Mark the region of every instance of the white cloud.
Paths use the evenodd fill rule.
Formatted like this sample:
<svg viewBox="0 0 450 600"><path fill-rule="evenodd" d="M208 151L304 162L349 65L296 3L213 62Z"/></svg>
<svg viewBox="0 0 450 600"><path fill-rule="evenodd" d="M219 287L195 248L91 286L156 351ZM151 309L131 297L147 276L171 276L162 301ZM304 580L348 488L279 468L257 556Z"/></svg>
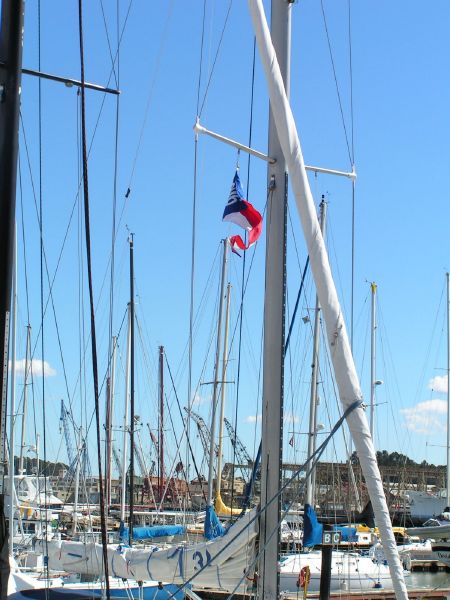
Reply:
<svg viewBox="0 0 450 600"><path fill-rule="evenodd" d="M298 416L294 415L293 414L288 412L289 413L284 413L283 419L285 424L292 424L300 422Z"/></svg>
<svg viewBox="0 0 450 600"><path fill-rule="evenodd" d="M260 423L261 421L261 415L259 414L257 415L250 415L246 417L245 422L248 423L253 424L257 422Z"/></svg>
<svg viewBox="0 0 450 600"><path fill-rule="evenodd" d="M443 421L442 416L446 414L447 409L447 405L446 401L438 399L433 399L418 403L416 406L399 410L404 416L407 429L418 433L427 434L435 432L444 432L446 427Z"/></svg>
<svg viewBox="0 0 450 600"><path fill-rule="evenodd" d="M192 406L198 407L199 406L204 404L208 400L204 397L199 395L200 394L195 394L195 395L192 402Z"/></svg>
<svg viewBox="0 0 450 600"><path fill-rule="evenodd" d="M286 424L293 424L298 422L299 418L291 413L284 413L284 417L283 417L285 425ZM245 418L245 422L248 423L252 424L257 423L255 422L261 423L262 417L261 413L257 415L250 415Z"/></svg>
<svg viewBox="0 0 450 600"><path fill-rule="evenodd" d="M47 361L43 361L39 359L32 359L31 370L29 370L29 377L32 372L33 377L41 377L43 371L44 377L51 377L57 374L56 370L52 367L50 365ZM16 374L25 375L25 367L26 359L20 359L16 360L15 369ZM11 361L9 361L9 370L11 370Z"/></svg>
<svg viewBox="0 0 450 600"><path fill-rule="evenodd" d="M447 375L442 375L444 376L436 376L429 380L428 385L429 389L434 390L432 391L446 393L448 388L448 379Z"/></svg>

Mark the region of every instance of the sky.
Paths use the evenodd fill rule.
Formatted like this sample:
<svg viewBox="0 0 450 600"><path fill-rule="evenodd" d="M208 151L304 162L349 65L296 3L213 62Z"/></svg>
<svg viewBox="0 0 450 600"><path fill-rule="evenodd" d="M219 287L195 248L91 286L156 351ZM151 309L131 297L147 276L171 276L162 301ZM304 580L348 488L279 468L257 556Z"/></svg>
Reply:
<svg viewBox="0 0 450 600"><path fill-rule="evenodd" d="M196 206L194 292L193 387L194 409L208 422L210 411L220 263L220 239L241 231L221 220L238 159L235 149L201 135L195 152L193 126L198 115L203 126L248 145L266 153L268 101L260 60L256 55L253 88L253 35L246 2L117 1L84 3L85 80L121 90L120 97L87 90L86 95L93 274L102 404L108 362L110 299L110 268L113 208L117 206L112 331L118 338L115 409L116 445L121 448L124 389L126 309L129 300L128 235L134 233L136 308L136 412L140 415L142 444L148 463L154 458L146 425L157 431L157 347L164 345L170 369L165 371L167 460L173 466L180 458L174 450L180 444L185 455L180 413L188 400L187 346L189 331L193 202ZM420 2L302 0L292 5L291 100L306 164L350 171L353 161L356 169L353 334L354 356L366 402L370 391L370 282L377 282L377 380L375 443L378 449L401 452L418 461L444 464L446 436L446 271L450 269L448 180L450 115L449 46L450 6L437 0L426 7ZM42 80L40 111L37 79L22 77L22 124L20 134L20 175L17 206L18 238L18 396L22 397L27 322L31 322L34 363L33 402L27 418L27 444L35 444L35 431L43 435L42 410L44 397L47 458L68 461L59 427L60 399L72 407L74 419L86 432L94 457L93 400L85 247L81 200L78 194L80 171L79 99L76 88ZM240 370L238 366L238 319L242 285L242 257L230 256L228 278L232 285L229 364L226 414L252 456L260 440L261 352L265 249L265 229L259 243L247 253ZM310 324L299 317L313 317L314 285L308 274L285 366L284 459L299 462L305 457L312 341ZM317 205L323 194L328 204L327 241L333 273L349 328L351 323L352 271L352 185L347 179L311 174L311 186ZM77 3L41 2L40 70L80 79ZM292 313L306 254L294 201L290 193L287 252L287 321ZM250 202L263 214L267 197L265 163L241 154L239 161L242 183ZM326 431L338 419L339 409L327 351L322 349L319 419ZM26 3L23 66L39 69L38 15L36 3ZM43 296L46 304L51 280L53 298L44 317L44 356L41 347L41 290L38 212L40 201L48 278L44 267ZM350 444L340 433L325 454L327 460L343 460ZM204 455L194 428L191 438L199 463ZM225 439L224 456L231 457L230 441Z"/></svg>

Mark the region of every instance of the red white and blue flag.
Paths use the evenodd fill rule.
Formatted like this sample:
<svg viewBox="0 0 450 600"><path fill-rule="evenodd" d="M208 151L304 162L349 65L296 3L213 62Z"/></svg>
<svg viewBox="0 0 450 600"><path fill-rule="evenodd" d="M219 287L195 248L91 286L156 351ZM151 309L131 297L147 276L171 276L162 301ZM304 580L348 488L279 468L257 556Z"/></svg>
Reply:
<svg viewBox="0 0 450 600"><path fill-rule="evenodd" d="M262 216L244 197L238 171L236 170L228 201L223 214L223 221L231 222L239 226L248 231L248 242L246 245L240 235L230 236L230 245L233 251L237 253L237 249L246 250L258 240L262 230Z"/></svg>

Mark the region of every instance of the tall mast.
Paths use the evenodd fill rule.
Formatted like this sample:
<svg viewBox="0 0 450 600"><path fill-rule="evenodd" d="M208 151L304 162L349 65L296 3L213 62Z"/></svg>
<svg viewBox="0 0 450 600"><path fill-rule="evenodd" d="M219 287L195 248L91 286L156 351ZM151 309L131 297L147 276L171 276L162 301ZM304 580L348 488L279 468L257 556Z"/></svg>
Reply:
<svg viewBox="0 0 450 600"><path fill-rule="evenodd" d="M446 441L447 469L446 496L446 505L450 506L450 274L446 273L447 285L447 437Z"/></svg>
<svg viewBox="0 0 450 600"><path fill-rule="evenodd" d="M11 304L12 270L14 251L14 232L16 197L17 161L22 59L22 45L24 10L24 0L2 0L0 40L0 61L3 65L0 69L0 89L1 93L0 112L0 281L0 452L0 550L0 598L6 598L9 574L9 560L7 554L8 547L4 509L4 492L3 485L5 438L8 367L9 328Z"/></svg>
<svg viewBox="0 0 450 600"><path fill-rule="evenodd" d="M28 395L28 377L30 369L31 351L31 326L29 323L27 326L26 355L25 360L24 387L23 398L23 407L22 422L19 467L19 475L23 474L24 466L24 455L26 427Z"/></svg>
<svg viewBox="0 0 450 600"><path fill-rule="evenodd" d="M76 468L75 476L74 495L73 515L72 524L72 534L75 535L76 533L78 522L78 508L79 486L80 474L81 460L82 452L86 450L83 448L83 444L82 427L80 427L78 431L77 441Z"/></svg>
<svg viewBox="0 0 450 600"><path fill-rule="evenodd" d="M261 598L279 598L279 581L278 564L280 544L279 518L281 505L278 493L281 483L282 443L284 376L285 289L287 198L287 168L278 137L271 109L269 119L268 155L277 161L268 165L268 179L269 191L266 224L266 250L263 363L262 426L261 490L261 507L271 503L261 515L260 528L260 548L264 549L259 564L259 594ZM291 3L287 1L271 0L271 22L272 40L280 67L286 91L289 97Z"/></svg>
<svg viewBox="0 0 450 600"><path fill-rule="evenodd" d="M207 506L212 506L213 502L213 487L215 452L216 422L217 397L219 380L218 379L220 357L223 307L226 274L228 245L228 239L222 240L223 246L223 252L221 278L219 305L218 322L216 344L215 365L213 387L212 409L211 418L211 433L209 459L208 487L207 494Z"/></svg>
<svg viewBox="0 0 450 600"><path fill-rule="evenodd" d="M15 411L16 383L16 337L17 315L17 239L15 239L15 245L13 272L12 294L13 298L12 313L12 329L11 334L12 338L11 349L11 369L10 419L9 459L9 508L9 553L12 558L13 555L14 515L15 502L14 493L15 488L14 483L14 476L15 472L14 465L14 445L15 441L14 437Z"/></svg>
<svg viewBox="0 0 450 600"><path fill-rule="evenodd" d="M231 289L231 284L228 282L227 289L227 299L225 321L225 327L223 351L221 386L221 404L219 422L218 449L217 464L217 473L216 496L221 494L222 453L223 449L223 433L225 408L226 376L228 361L228 343L229 325L230 311Z"/></svg>
<svg viewBox="0 0 450 600"><path fill-rule="evenodd" d="M130 470L129 474L130 486L129 511L129 545L132 546L133 536L134 512L134 431L135 427L134 384L134 323L135 319L134 308L134 257L133 234L130 234L130 245Z"/></svg>
<svg viewBox="0 0 450 600"><path fill-rule="evenodd" d="M320 339L320 303L316 293L315 316L314 321L313 344L312 375L311 379L310 400L310 414L308 438L308 442L307 459L310 459L316 450L317 430L318 381L319 365ZM315 469L310 472L306 480L306 502L314 507L315 491ZM325 233L326 213L327 205L323 198L320 204L320 224L323 236Z"/></svg>
<svg viewBox="0 0 450 600"><path fill-rule="evenodd" d="M109 507L111 502L111 490L112 468L112 454L113 432L114 399L115 389L115 378L116 356L117 337L113 335L112 340L111 375L108 381L109 383L107 391L107 411L106 436L107 440L106 457L106 506Z"/></svg>
<svg viewBox="0 0 450 600"><path fill-rule="evenodd" d="M371 383L370 406L370 421L369 419L371 437L374 441L374 423L375 401L375 391L377 383L376 378L376 330L377 326L376 317L376 298L377 286L373 281L371 284Z"/></svg>
<svg viewBox="0 0 450 600"><path fill-rule="evenodd" d="M164 347L160 345L159 350L159 404L160 402L159 411L159 440L158 447L159 451L158 466L158 476L159 498L160 507L161 505L162 507L164 483Z"/></svg>
<svg viewBox="0 0 450 600"><path fill-rule="evenodd" d="M123 426L122 457L121 490L121 499L120 522L122 527L123 527L125 520L126 489L127 479L127 467L128 463L127 458L128 434L128 418L129 398L130 376L130 359L131 337L131 313L130 304L128 304L128 322L127 345L126 362L125 385L124 411Z"/></svg>

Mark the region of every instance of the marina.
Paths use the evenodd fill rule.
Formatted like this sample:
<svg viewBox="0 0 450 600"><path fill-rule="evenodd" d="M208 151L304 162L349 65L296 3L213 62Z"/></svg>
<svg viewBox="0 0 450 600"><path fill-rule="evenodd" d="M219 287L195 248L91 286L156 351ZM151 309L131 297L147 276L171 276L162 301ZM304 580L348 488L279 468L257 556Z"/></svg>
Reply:
<svg viewBox="0 0 450 600"><path fill-rule="evenodd" d="M450 272L446 271L436 314L404 352L412 325L401 322L410 304L392 311L391 326L404 345L387 353L383 300L398 294L401 268L396 267L390 289L382 279L396 261L393 249L383 264L370 247L381 173L366 182L382 151L365 158L380 131L390 132L393 124L353 112L371 106L370 86L353 89L368 73L360 58L383 55L382 44L365 47L363 30L373 25L359 4L262 0L224 4L209 0L188 7L169 0L157 4L118 0L114 3L76 1L63 10L45 1L0 0L0 348L0 600L75 600L85 598L144 600L315 599L376 600L450 599ZM413 396L411 385L427 335L432 335L421 380ZM355 144L360 120L372 128L359 149ZM431 6L425 17L438 29L445 19ZM390 363L402 368L406 406ZM391 220L384 213L378 227L387 240ZM361 216L357 184L361 179L365 203ZM426 272L440 269L428 260ZM414 299L424 316L428 307ZM380 31L390 31L388 18Z"/></svg>

